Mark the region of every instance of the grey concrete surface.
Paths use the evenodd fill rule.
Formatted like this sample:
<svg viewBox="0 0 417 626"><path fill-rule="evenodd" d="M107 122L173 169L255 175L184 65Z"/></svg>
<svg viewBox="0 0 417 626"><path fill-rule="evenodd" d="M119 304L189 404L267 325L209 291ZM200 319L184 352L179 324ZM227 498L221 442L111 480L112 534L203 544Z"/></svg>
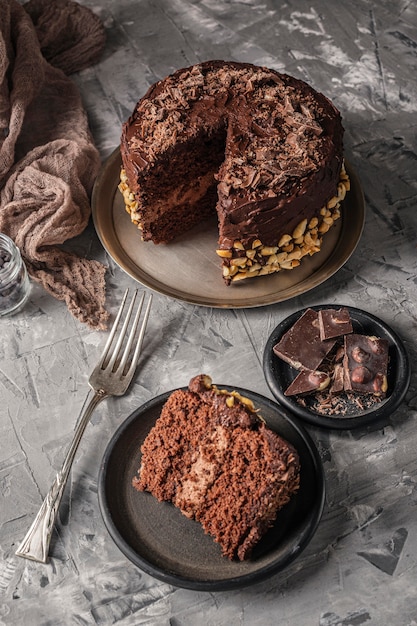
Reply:
<svg viewBox="0 0 417 626"><path fill-rule="evenodd" d="M326 475L327 493L323 518L308 548L283 572L243 590L208 593L172 587L143 573L127 560L109 537L98 509L97 482L101 459L112 434L133 409L162 392L186 384L195 373L206 372L216 381L245 387L271 398L262 369L262 351L272 330L283 318L300 308L325 302L359 307L381 318L403 338L413 367L416 360L417 298L417 164L416 141L417 97L417 4L408 0L299 1L139 0L82 0L105 21L108 36L105 54L99 63L73 77L81 90L96 143L104 160L118 145L121 125L151 83L178 68L215 57L263 64L304 79L330 97L341 111L344 120L346 156L360 177L366 201L366 219L363 235L353 255L336 274L320 286L292 300L260 308L241 310L222 310L198 307L156 293L141 370L128 396L106 401L97 409L80 445L53 538L50 562L44 566L18 558L14 554L59 467L87 392L87 378L105 338L74 320L63 305L34 285L29 302L20 314L0 321L0 624L38 626L96 625L151 626L417 626L417 380L414 370L405 400L381 427L343 431L306 427L319 447ZM107 263L108 308L114 313L123 290L135 283L108 257L91 225L72 245L76 250Z"/></svg>

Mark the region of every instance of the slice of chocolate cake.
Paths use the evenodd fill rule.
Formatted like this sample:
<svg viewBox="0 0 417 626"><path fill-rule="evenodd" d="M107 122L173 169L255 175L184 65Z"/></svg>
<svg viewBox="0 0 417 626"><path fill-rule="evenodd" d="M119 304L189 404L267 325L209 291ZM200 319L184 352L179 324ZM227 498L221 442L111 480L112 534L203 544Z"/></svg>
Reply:
<svg viewBox="0 0 417 626"><path fill-rule="evenodd" d="M249 558L254 547L275 521L278 511L287 504L299 486L300 467L298 455L294 447L269 428L257 414L252 402L238 393L218 389L207 375L199 375L191 380L188 390L177 390L170 395L158 419L143 443L140 468L132 483L137 490L149 492L160 501L170 501L185 515L200 522L205 532L213 537L227 558L243 560Z"/></svg>

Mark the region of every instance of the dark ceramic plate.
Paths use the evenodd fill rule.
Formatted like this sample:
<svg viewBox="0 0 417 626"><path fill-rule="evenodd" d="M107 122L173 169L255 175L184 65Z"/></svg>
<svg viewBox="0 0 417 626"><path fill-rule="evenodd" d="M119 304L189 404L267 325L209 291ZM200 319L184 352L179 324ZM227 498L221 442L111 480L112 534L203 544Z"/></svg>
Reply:
<svg viewBox="0 0 417 626"><path fill-rule="evenodd" d="M198 590L216 591L243 587L260 581L282 570L300 554L314 535L323 511L325 491L324 474L319 454L309 434L293 420L287 411L268 399L246 390L236 389L243 395L252 399L269 426L294 445L300 455L301 481L299 492L279 513L275 524L259 543L251 559L241 563L232 561L222 556L218 545L203 530L200 524L185 517L171 503L161 503L147 493L137 492L130 484L140 465L140 446L160 414L163 405L171 392L159 396L135 410L119 428L106 449L99 475L99 503L105 524L113 540L126 557L146 573L175 586Z"/></svg>
<svg viewBox="0 0 417 626"><path fill-rule="evenodd" d="M273 347L300 317L306 309L295 312L280 323L274 330L270 336L265 347L263 359L264 372L268 385L278 402L305 421L318 426L336 429L347 429L367 426L371 424L387 418L401 403L407 391L410 380L410 370L408 356L402 341L394 331L382 321L373 315L362 310L346 306L350 313L354 332L359 334L372 335L387 339L389 344L388 389L386 398L369 408L362 409L355 403L345 403L346 414L342 415L328 416L318 412L309 398L305 397L306 406L301 405L295 397L286 397L284 393L291 381L296 377L297 371L274 354ZM308 307L317 310L329 308L337 309L346 305L332 304Z"/></svg>

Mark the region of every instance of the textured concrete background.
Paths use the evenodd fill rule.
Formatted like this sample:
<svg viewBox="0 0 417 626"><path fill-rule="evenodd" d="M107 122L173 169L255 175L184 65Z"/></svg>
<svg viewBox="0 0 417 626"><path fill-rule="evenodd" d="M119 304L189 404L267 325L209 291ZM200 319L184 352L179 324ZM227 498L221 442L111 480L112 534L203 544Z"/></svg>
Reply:
<svg viewBox="0 0 417 626"><path fill-rule="evenodd" d="M192 375L205 371L217 382L242 386L271 397L262 372L262 352L270 333L283 318L301 307L323 303L345 304L361 308L380 317L402 336L413 364L416 359L417 298L416 287L417 182L416 125L417 101L417 4L408 0L298 1L138 0L82 0L104 20L109 38L102 62L74 77L81 90L97 144L104 160L119 143L120 127L151 82L180 67L215 57L267 65L302 78L329 96L342 111L346 133L346 155L361 178L367 206L365 229L356 251L344 267L323 285L295 299L263 308L236 311L200 308L156 294L140 375L127 396L103 403L95 413L81 443L53 538L50 562L45 566L14 557L14 551L30 524L61 463L86 395L88 376L104 341L104 333L93 333L73 319L62 305L35 286L24 312L0 322L0 624L51 626L77 625L246 626L417 626L417 396L415 372L406 399L382 428L337 432L308 427L322 455L327 483L326 507L318 531L305 551L285 572L242 591L203 593L174 588L140 572L117 550L100 517L97 496L97 478L101 459L111 435L133 409L159 393L186 384ZM108 306L113 312L124 288L135 283L105 254L92 227L72 245L81 252L108 263Z"/></svg>

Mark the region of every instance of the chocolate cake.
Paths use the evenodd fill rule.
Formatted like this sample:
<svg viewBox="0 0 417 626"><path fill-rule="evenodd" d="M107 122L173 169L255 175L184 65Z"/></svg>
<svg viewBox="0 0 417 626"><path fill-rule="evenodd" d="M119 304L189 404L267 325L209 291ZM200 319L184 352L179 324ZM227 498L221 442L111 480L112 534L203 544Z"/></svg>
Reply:
<svg viewBox="0 0 417 626"><path fill-rule="evenodd" d="M167 400L158 419L143 443L141 461L138 476L133 478L132 483L137 490L149 492L160 501L170 501L187 517L199 521L205 532L213 537L220 546L223 555L232 559L244 560L249 558L254 547L275 521L278 511L287 504L298 489L300 468L298 455L294 447L269 428L257 414L252 402L238 393L218 389L207 375L199 375L192 379L187 390L175 390Z"/></svg>
<svg viewBox="0 0 417 626"><path fill-rule="evenodd" d="M166 244L209 216L217 213L219 236L217 252L223 263L223 275L226 283L297 267L304 256L314 254L320 250L323 236L340 216L340 204L349 188L349 179L343 166L343 129L339 112L327 98L302 81L267 68L236 62L209 61L178 71L153 85L139 102L130 118L123 126L121 141L122 166L120 188L132 220L141 230L143 240Z"/></svg>

